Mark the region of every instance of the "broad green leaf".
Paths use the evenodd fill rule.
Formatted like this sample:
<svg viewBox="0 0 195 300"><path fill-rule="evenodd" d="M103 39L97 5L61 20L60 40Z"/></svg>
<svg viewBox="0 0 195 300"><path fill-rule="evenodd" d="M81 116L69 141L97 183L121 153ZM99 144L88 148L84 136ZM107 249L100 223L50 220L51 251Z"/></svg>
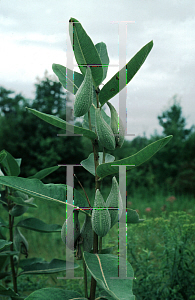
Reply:
<svg viewBox="0 0 195 300"><path fill-rule="evenodd" d="M75 206L66 202L67 192L67 188L70 189L72 188L68 186L63 184L46 184L42 183L39 179L31 179L19 177L11 176L1 176L0 179L0 184L2 184L10 187L25 193L39 200L44 200L56 202L56 203L65 205L69 205L72 209L82 207L88 207L88 205L87 201L83 197L75 188L73 189L74 193L74 202ZM80 211L85 214L89 214L87 212L81 209ZM85 205L84 203L85 200Z"/></svg>
<svg viewBox="0 0 195 300"><path fill-rule="evenodd" d="M100 92L99 96L99 100L102 106L110 99L114 97L121 90L128 84L140 68L146 59L153 46L153 41L151 41L142 48L136 54L126 65L109 80L103 87ZM119 91L119 80L122 80L123 85L121 86ZM123 77L123 75L124 74L127 76ZM126 70L126 72L123 71Z"/></svg>
<svg viewBox="0 0 195 300"><path fill-rule="evenodd" d="M60 232L62 227L62 226L55 224L47 224L43 222L43 221L36 218L27 218L29 219L25 219L18 222L15 226L20 227L21 227L35 231L47 233L56 232Z"/></svg>
<svg viewBox="0 0 195 300"><path fill-rule="evenodd" d="M109 58L108 56L106 44L102 42L99 43L95 45L95 46L97 50L101 60L103 67L103 76L102 81L106 78L107 74L108 67L109 63Z"/></svg>
<svg viewBox="0 0 195 300"><path fill-rule="evenodd" d="M16 197L9 195L8 194L8 199L19 205L24 206L37 208L38 206L36 204L32 203L29 202L30 199L26 200L26 201L24 200L20 197Z"/></svg>
<svg viewBox="0 0 195 300"><path fill-rule="evenodd" d="M140 165L149 159L157 152L169 142L173 136L171 135L166 137L152 143L141 150L135 154L123 159L109 163L102 164L97 167L97 174L100 178L99 180L109 175L118 173L119 171L119 167L117 166L115 167L114 165L135 165L133 166L127 166L126 169L127 171Z"/></svg>
<svg viewBox="0 0 195 300"><path fill-rule="evenodd" d="M6 175L11 176L18 176L20 173L20 168L17 161L15 159L10 153L5 150L3 150L0 152L4 157L5 158L1 160L0 164L1 168L6 174Z"/></svg>
<svg viewBox="0 0 195 300"><path fill-rule="evenodd" d="M72 269L78 268L79 266L78 264L74 264L74 267L72 267L72 264L63 260L55 259L54 259L50 261L52 262L39 262L33 263L29 265L23 265L22 267L23 271L19 273L19 275L26 274L50 274L59 272ZM65 265L68 263L68 266Z"/></svg>
<svg viewBox="0 0 195 300"><path fill-rule="evenodd" d="M75 95L82 82L84 79L84 75L75 71L74 72L71 70L61 65L57 64L52 64L52 68L54 73L56 74L59 79L60 82L64 88L70 92Z"/></svg>
<svg viewBox="0 0 195 300"><path fill-rule="evenodd" d="M103 75L103 69L101 60L97 50L91 39L87 34L83 28L79 21L74 18L70 18L69 23L69 32L70 38L74 53L78 66L80 69L84 77L86 70L86 65L91 65L89 66L95 65L95 66L91 68L94 85L96 89L102 81Z"/></svg>
<svg viewBox="0 0 195 300"><path fill-rule="evenodd" d="M93 175L95 176L95 172L94 157L94 153L91 153L88 157L88 158L80 162L81 165L89 172ZM109 162L113 162L115 158L115 157L110 154L106 153L105 157L105 161L106 163ZM99 164L102 164L103 158L103 152L98 152L99 158Z"/></svg>
<svg viewBox="0 0 195 300"><path fill-rule="evenodd" d="M24 259L19 261L19 267L23 268L22 269L26 266L28 266L32 264L40 262L44 262L43 258L26 258Z"/></svg>
<svg viewBox="0 0 195 300"><path fill-rule="evenodd" d="M12 245L12 242L1 239L0 240L0 250L2 251L5 247L10 245L11 243Z"/></svg>
<svg viewBox="0 0 195 300"><path fill-rule="evenodd" d="M37 178L37 179L41 180L47 176L60 168L60 166L53 166L55 167L46 168L36 173L35 175L28 177L29 179L33 178Z"/></svg>
<svg viewBox="0 0 195 300"><path fill-rule="evenodd" d="M87 300L87 299L82 297L78 292L74 291L67 290L56 288L44 288L35 291L28 296L25 300L63 300L71 300L69 299L76 300Z"/></svg>
<svg viewBox="0 0 195 300"><path fill-rule="evenodd" d="M97 136L93 131L76 126L72 125L58 117L40 112L34 109L26 108L38 117L48 123L59 128L66 130L66 126L67 128L67 130L73 132L71 133L80 134L84 134L82 135L92 140L96 139L97 137Z"/></svg>
<svg viewBox="0 0 195 300"><path fill-rule="evenodd" d="M115 299L120 300L135 300L135 297L132 292L132 287L134 274L133 269L129 262L122 258L121 259L125 267L127 263L127 276L133 279L112 279L109 277L118 277L118 256L113 255L109 254L92 254L84 251L84 259L86 263L87 268L96 281L98 285L106 291L111 296Z"/></svg>

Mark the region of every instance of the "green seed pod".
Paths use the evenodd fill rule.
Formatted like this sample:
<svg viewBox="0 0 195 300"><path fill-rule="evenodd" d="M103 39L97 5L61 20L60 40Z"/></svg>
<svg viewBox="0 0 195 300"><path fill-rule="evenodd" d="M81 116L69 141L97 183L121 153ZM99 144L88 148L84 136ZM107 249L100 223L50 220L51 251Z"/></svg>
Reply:
<svg viewBox="0 0 195 300"><path fill-rule="evenodd" d="M16 226L15 230L14 239L14 243L16 250L25 255L26 259L28 256L28 243L24 236L23 236L20 231Z"/></svg>
<svg viewBox="0 0 195 300"><path fill-rule="evenodd" d="M74 231L73 228L73 218L71 221L72 215L72 214L70 215L64 223L61 230L61 236L62 240L67 247L71 250L74 250L76 248L76 243L78 236L79 238L80 232L80 223L78 217L79 211L74 211ZM66 235L66 224L67 226L67 238ZM74 249L73 249L72 244L74 247Z"/></svg>
<svg viewBox="0 0 195 300"><path fill-rule="evenodd" d="M100 191L97 189L96 191L94 204L94 208L100 208L98 209L93 209L92 214L92 227L98 236L103 237L108 233L111 227L111 220L110 215L108 210L101 208L105 208L105 203Z"/></svg>
<svg viewBox="0 0 195 300"><path fill-rule="evenodd" d="M101 112L100 108L96 108L95 113L95 122L98 138L103 147L104 147L109 150L114 150L115 148L115 138L111 128L106 122L103 118Z"/></svg>
<svg viewBox="0 0 195 300"><path fill-rule="evenodd" d="M28 195L22 192L15 190L17 191L13 192L13 196L16 197L20 197L24 200L28 200Z"/></svg>
<svg viewBox="0 0 195 300"><path fill-rule="evenodd" d="M112 185L110 193L106 201L106 207L118 208L119 206L119 220L122 214L122 211L123 207L121 195L119 189L118 183L115 176L114 178L113 176L112 181ZM110 209L109 211L111 219L111 228L117 223L118 219L118 210ZM119 201L119 205L118 203Z"/></svg>
<svg viewBox="0 0 195 300"><path fill-rule="evenodd" d="M118 114L116 110L112 104L108 102L107 103L107 104L109 107L111 114L111 128L115 137L116 144L116 148L117 147L121 148L124 142L125 130L122 121L120 117L118 118ZM118 120L119 118L119 131L118 128Z"/></svg>
<svg viewBox="0 0 195 300"><path fill-rule="evenodd" d="M85 76L83 81L76 93L75 98L74 109L74 113L75 117L79 117L85 115L89 110L92 104L93 98L93 84L91 72L90 67L87 67Z"/></svg>
<svg viewBox="0 0 195 300"><path fill-rule="evenodd" d="M85 220L81 230L81 236L83 239L83 251L85 251L90 252L93 246L93 231L91 221L91 217L87 215L85 216Z"/></svg>

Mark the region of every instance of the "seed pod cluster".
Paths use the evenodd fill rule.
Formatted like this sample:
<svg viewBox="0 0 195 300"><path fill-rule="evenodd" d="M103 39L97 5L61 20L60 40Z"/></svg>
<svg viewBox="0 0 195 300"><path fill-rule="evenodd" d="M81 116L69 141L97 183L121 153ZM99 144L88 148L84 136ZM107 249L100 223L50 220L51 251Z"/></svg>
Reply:
<svg viewBox="0 0 195 300"><path fill-rule="evenodd" d="M100 108L96 108L95 113L95 124L98 137L99 140L103 147L104 147L109 150L114 150L115 148L115 138L113 132L111 128L106 122L103 118L101 112Z"/></svg>
<svg viewBox="0 0 195 300"><path fill-rule="evenodd" d="M77 118L78 117L85 115L89 110L92 104L93 98L93 84L91 72L90 67L87 67L85 76L83 81L76 93L75 97L74 110L74 114Z"/></svg>
<svg viewBox="0 0 195 300"><path fill-rule="evenodd" d="M122 214L123 205L118 183L115 176L114 178L113 176L112 181L112 185L110 193L106 201L106 207L118 208L119 206L119 220ZM111 228L117 223L118 219L118 210L110 209L109 211L111 219Z"/></svg>
<svg viewBox="0 0 195 300"><path fill-rule="evenodd" d="M117 147L121 148L124 142L125 130L122 121L120 117L118 118L118 114L116 110L112 104L108 102L107 103L107 104L109 107L111 114L111 128L115 137L116 144L116 148ZM118 128L118 120L119 118L119 131Z"/></svg>
<svg viewBox="0 0 195 300"><path fill-rule="evenodd" d="M20 253L25 255L26 259L28 256L28 243L27 241L18 228L16 226L14 236L14 243L16 250L20 252Z"/></svg>
<svg viewBox="0 0 195 300"><path fill-rule="evenodd" d="M71 250L74 251L72 250L76 249L76 241L80 234L80 223L78 217L79 211L74 211L74 230L73 227L73 218L72 214L70 215L64 223L61 230L61 236L62 240L67 247ZM67 226L67 238L66 235L66 224Z"/></svg>
<svg viewBox="0 0 195 300"><path fill-rule="evenodd" d="M87 215L85 215L85 220L81 230L81 234L80 235L83 240L83 251L85 251L90 252L93 246L93 232L91 220L91 217Z"/></svg>
<svg viewBox="0 0 195 300"><path fill-rule="evenodd" d="M111 218L108 210L104 209L105 207L105 203L100 191L97 189L96 191L94 204L94 208L92 212L92 227L98 236L103 237L108 233L111 227Z"/></svg>

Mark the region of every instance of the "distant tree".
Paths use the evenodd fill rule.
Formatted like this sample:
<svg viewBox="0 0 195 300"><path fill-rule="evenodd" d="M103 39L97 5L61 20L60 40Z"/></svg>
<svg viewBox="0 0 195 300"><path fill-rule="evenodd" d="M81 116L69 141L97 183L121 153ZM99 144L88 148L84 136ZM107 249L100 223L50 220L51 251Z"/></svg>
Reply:
<svg viewBox="0 0 195 300"><path fill-rule="evenodd" d="M79 164L84 157L83 149L81 141L82 138L75 137L61 136L56 135L61 133L65 134L65 131L51 125L40 119L25 109L26 106L48 114L52 114L66 120L66 108L67 94L60 83L56 81L45 73L44 79L38 79L38 83L35 84L35 99L31 102L20 95L13 95L14 92L1 88L0 101L1 116L0 117L0 150L4 149L11 153L16 158L22 158L21 175L25 177L29 176L44 168L54 166L58 164ZM45 183L50 182L59 183L63 181L65 184L66 172L63 167L45 179ZM80 173L82 168L78 168L78 173ZM71 121L71 115L69 121ZM75 138L77 142L75 143Z"/></svg>

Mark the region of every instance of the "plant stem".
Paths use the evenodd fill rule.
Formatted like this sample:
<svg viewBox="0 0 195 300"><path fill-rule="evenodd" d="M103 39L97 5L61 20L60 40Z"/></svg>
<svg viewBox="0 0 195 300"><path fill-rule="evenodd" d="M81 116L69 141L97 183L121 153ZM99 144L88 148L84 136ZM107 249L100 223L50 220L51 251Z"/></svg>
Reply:
<svg viewBox="0 0 195 300"><path fill-rule="evenodd" d="M17 283L15 270L14 266L13 255L10 255L10 261L12 273L12 277L14 289L14 292L17 293ZM10 240L12 243L10 246L10 251L11 251L15 250L13 248L13 225L14 217L12 221L12 217L9 213L9 228Z"/></svg>
<svg viewBox="0 0 195 300"><path fill-rule="evenodd" d="M99 252L98 252L100 255L102 248L102 237L100 237L99 242Z"/></svg>
<svg viewBox="0 0 195 300"><path fill-rule="evenodd" d="M83 244L81 244L81 251L83 264L84 276L84 284L85 298L89 299L88 298L88 294L87 285L87 271L86 266L83 255Z"/></svg>

